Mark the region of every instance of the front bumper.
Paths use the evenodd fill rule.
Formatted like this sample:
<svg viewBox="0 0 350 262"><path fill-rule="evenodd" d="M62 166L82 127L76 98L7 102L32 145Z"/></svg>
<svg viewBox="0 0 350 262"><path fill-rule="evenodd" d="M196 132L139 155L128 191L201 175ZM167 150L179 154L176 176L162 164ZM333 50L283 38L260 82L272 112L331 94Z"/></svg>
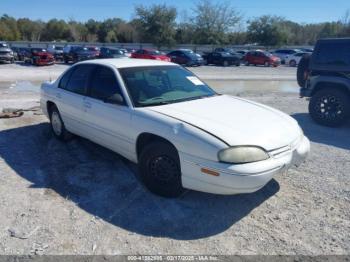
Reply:
<svg viewBox="0 0 350 262"><path fill-rule="evenodd" d="M299 93L300 97L311 97L312 93L312 90L308 88L302 87L301 89L300 87Z"/></svg>
<svg viewBox="0 0 350 262"><path fill-rule="evenodd" d="M38 66L47 65L51 65L55 63L55 60L53 59L36 59L35 61L35 65L40 65Z"/></svg>
<svg viewBox="0 0 350 262"><path fill-rule="evenodd" d="M10 62L14 60L14 57L12 56L0 56L0 62Z"/></svg>
<svg viewBox="0 0 350 262"><path fill-rule="evenodd" d="M274 176L286 172L292 166L299 166L306 158L310 150L310 143L307 137L303 136L293 145L284 150L272 154L268 160L245 164L235 165L205 160L180 152L180 156L182 176L182 184L184 188L192 189L198 191L217 194L228 194L226 195L255 192L266 185ZM219 174L218 177L201 172L202 167L211 170Z"/></svg>

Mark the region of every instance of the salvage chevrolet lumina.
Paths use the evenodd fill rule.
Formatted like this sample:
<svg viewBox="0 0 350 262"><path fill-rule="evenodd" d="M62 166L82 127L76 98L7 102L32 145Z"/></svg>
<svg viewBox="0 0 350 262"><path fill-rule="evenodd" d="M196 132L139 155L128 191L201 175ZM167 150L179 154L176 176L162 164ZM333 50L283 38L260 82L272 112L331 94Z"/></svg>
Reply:
<svg viewBox="0 0 350 262"><path fill-rule="evenodd" d="M220 95L215 92L191 72L173 63L153 60L113 59L102 59L81 62L73 66L63 73L56 81L43 84L41 90L41 107L50 120L53 132L56 137L63 140L74 134L87 138L116 152L138 164L143 182L150 191L168 197L178 196L186 188L206 192L221 194L232 194L254 192L261 188L278 173L285 172L291 165L299 165L305 158L309 151L309 142L295 120L289 116L275 109L243 99L226 95Z"/></svg>

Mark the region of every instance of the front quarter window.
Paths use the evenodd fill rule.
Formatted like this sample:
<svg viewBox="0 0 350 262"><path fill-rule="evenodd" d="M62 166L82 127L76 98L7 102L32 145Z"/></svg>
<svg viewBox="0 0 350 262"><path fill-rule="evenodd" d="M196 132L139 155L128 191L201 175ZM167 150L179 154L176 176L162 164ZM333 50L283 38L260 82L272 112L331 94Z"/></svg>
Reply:
<svg viewBox="0 0 350 262"><path fill-rule="evenodd" d="M214 91L189 71L178 66L153 66L149 67L136 67L119 69L131 99L135 107L141 107L175 103L189 100L193 100L216 95Z"/></svg>

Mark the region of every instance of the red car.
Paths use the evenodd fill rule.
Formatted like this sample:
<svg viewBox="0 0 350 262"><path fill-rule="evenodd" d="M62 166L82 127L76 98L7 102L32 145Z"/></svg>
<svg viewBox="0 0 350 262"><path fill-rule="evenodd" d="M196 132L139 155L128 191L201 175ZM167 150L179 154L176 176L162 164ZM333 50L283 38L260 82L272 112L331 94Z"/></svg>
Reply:
<svg viewBox="0 0 350 262"><path fill-rule="evenodd" d="M251 51L246 54L244 58L245 64L245 65L249 66L251 64L256 65L273 66L275 67L281 64L281 60L277 57L268 52L258 50L256 51Z"/></svg>
<svg viewBox="0 0 350 262"><path fill-rule="evenodd" d="M31 47L30 52L26 53L24 60L27 63L31 63L31 64L39 66L44 65L51 65L55 63L55 60L53 55L45 49L41 48L32 48Z"/></svg>
<svg viewBox="0 0 350 262"><path fill-rule="evenodd" d="M170 62L171 60L169 57L157 50L149 49L140 49L131 54L131 58L151 59L156 60L160 60Z"/></svg>

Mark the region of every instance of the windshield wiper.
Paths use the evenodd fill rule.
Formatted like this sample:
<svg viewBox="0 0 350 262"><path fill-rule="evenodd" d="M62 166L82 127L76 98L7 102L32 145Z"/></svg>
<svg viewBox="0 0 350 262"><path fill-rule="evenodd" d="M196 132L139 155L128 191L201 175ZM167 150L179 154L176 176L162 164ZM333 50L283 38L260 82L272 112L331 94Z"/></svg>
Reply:
<svg viewBox="0 0 350 262"><path fill-rule="evenodd" d="M158 105L166 105L170 103L170 101L161 101L157 102L144 104L140 104L140 107L157 106Z"/></svg>

